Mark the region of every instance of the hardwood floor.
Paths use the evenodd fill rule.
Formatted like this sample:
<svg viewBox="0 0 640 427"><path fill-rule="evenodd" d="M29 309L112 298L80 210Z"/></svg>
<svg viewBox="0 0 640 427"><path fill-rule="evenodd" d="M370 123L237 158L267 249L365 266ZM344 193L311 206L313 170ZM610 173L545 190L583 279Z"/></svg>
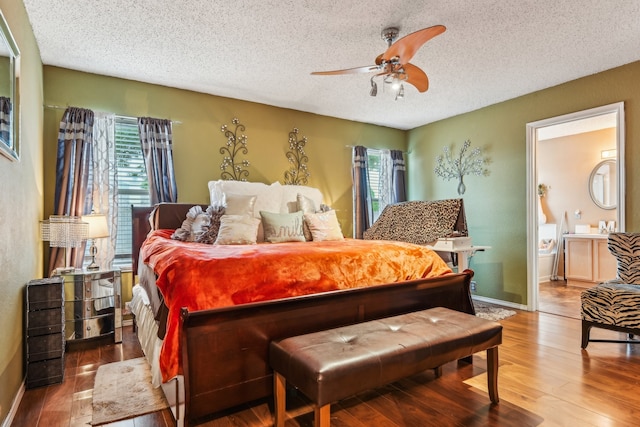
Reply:
<svg viewBox="0 0 640 427"><path fill-rule="evenodd" d="M539 286L538 309L542 312L580 319L580 295L584 288L566 285L566 281L562 280L560 281L552 281L540 283Z"/></svg>
<svg viewBox="0 0 640 427"><path fill-rule="evenodd" d="M11 427L27 427L64 426L77 427L90 425L92 417L92 395L95 375L99 365L144 356L131 326L123 327L123 342L119 344L104 340L77 345L65 352L65 373L63 383L49 386L26 390ZM150 427L173 426L174 422L170 410L168 410L106 425L114 427Z"/></svg>
<svg viewBox="0 0 640 427"><path fill-rule="evenodd" d="M429 371L340 402L332 406L331 421L333 427L414 426L627 426L638 425L640 407L640 346L605 343L590 343L586 351L580 350L580 321L574 318L544 313L519 311L516 315L503 321L503 343L500 347L499 391L500 403L492 406L487 394L485 354L473 356L473 365L450 363L443 367L443 375L438 379ZM64 384L29 390L25 393L12 426L85 426L91 421L91 396L95 371L100 364L141 356L141 351L130 328L126 328L123 344L107 344L95 349L72 350L67 355L67 364ZM265 401L235 409L201 424L208 427L237 426L272 426L272 405ZM293 394L288 400L289 416L288 427L313 425L312 413L302 398ZM165 426L174 424L169 410L112 424L109 426ZM619 336L616 332L593 329L592 336L601 338Z"/></svg>

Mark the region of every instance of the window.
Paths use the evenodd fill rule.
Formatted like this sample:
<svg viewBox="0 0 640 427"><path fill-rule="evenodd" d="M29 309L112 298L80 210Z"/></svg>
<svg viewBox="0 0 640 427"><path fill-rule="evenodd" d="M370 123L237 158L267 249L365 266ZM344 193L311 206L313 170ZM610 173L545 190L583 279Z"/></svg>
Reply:
<svg viewBox="0 0 640 427"><path fill-rule="evenodd" d="M116 116L115 125L115 151L118 192L117 233L114 266L130 266L132 262L132 229L131 206L150 206L150 200L147 176L139 136L137 120L130 117Z"/></svg>
<svg viewBox="0 0 640 427"><path fill-rule="evenodd" d="M391 200L391 191L392 191L390 170L391 172L391 158L389 150L367 149L368 171L370 189L371 195L373 214L372 222L376 221L382 211Z"/></svg>

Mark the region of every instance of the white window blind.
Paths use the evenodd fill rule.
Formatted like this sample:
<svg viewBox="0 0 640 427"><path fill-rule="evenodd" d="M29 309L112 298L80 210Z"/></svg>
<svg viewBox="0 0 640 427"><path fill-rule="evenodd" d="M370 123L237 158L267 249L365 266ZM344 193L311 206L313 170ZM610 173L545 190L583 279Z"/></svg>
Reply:
<svg viewBox="0 0 640 427"><path fill-rule="evenodd" d="M150 206L150 200L147 176L139 136L137 120L131 117L116 116L115 125L115 135L116 165L118 180L118 201L117 224L118 224L114 265L119 266L130 266L132 262L132 227L131 206Z"/></svg>

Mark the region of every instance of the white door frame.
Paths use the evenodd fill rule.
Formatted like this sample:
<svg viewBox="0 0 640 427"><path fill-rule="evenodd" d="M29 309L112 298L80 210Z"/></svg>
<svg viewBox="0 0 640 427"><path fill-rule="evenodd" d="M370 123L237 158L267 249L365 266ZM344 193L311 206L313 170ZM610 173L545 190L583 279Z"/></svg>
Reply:
<svg viewBox="0 0 640 427"><path fill-rule="evenodd" d="M616 135L616 141L617 197L617 223L619 231L625 231L625 166L624 162L625 136L624 103L620 102L603 106L529 123L526 124L527 174L527 188L526 192L527 208L527 310L532 311L538 311L538 232L537 185L538 181L537 172L537 129L606 114L614 113L616 117L617 130Z"/></svg>

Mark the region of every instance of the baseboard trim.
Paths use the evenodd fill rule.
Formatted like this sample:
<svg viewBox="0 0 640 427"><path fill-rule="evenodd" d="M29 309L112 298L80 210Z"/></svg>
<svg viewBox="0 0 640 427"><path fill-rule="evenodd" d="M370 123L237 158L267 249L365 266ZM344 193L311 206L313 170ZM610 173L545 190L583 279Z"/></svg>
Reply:
<svg viewBox="0 0 640 427"><path fill-rule="evenodd" d="M472 295L472 299L487 303L499 305L504 306L511 308L527 311L527 306L525 305L515 303L496 299L477 295Z"/></svg>
<svg viewBox="0 0 640 427"><path fill-rule="evenodd" d="M2 427L10 427L12 424L25 391L25 382L24 379L12 403L10 410L2 424Z"/></svg>

